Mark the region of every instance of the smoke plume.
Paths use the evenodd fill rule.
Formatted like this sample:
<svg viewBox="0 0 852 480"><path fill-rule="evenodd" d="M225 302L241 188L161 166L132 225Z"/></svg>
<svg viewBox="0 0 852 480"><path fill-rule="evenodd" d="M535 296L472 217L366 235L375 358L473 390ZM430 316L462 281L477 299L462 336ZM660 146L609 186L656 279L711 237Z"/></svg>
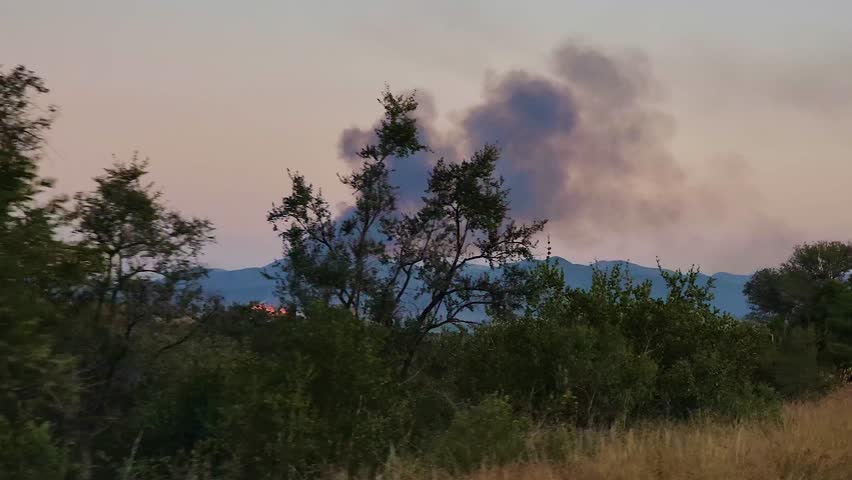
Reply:
<svg viewBox="0 0 852 480"><path fill-rule="evenodd" d="M503 155L497 166L509 189L513 217L519 219L548 218L550 231L571 244L593 244L618 233L645 234L648 240L667 227L689 224L687 217L700 215L704 218L719 216L722 210L741 205L735 193L720 201L714 198L718 173L711 174L712 183L688 174L673 157L669 147L674 131L674 120L658 107L665 91L653 75L648 61L640 52L611 52L579 44L566 44L553 52L548 73L517 70L489 76L485 83L482 102L464 111L449 131L439 132L435 126L435 105L431 96L418 94L421 105L419 123L423 132L423 142L432 147L437 154L422 154L413 158L392 160L393 176L403 202L411 204L422 196L428 172L438 156L453 162L489 142L498 145ZM373 130L352 128L343 132L339 146L342 157L350 162L361 162L355 153L374 138Z"/></svg>

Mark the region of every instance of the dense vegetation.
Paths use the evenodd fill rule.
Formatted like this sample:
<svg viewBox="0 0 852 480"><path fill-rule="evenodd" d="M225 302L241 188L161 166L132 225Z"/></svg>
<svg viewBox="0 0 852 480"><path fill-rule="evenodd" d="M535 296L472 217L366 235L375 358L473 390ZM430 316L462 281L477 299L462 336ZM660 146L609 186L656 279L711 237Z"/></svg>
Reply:
<svg viewBox="0 0 852 480"><path fill-rule="evenodd" d="M137 158L107 168L92 190L67 199L54 197L38 172L39 156L54 110L36 105L46 88L36 74L20 67L0 73L0 479L310 478L332 472L372 476L403 458L451 473L522 460L531 453L559 455L587 431L659 421L668 422L701 418L778 420L782 400L820 395L846 379L852 365L852 244L837 242L803 244L782 266L759 271L745 288L755 315L739 321L710 307L712 287L698 284L696 271L665 273L669 296L655 299L648 284L636 284L620 269L597 273L589 290L568 289L560 271L545 260L523 269L546 222L517 223L510 216L509 193L495 172L500 150L487 144L466 160L440 160L434 166L420 205L398 205L387 160L431 153L419 140L415 97L385 92L380 100L385 112L373 145L363 146L361 167L341 179L353 193L353 208L337 217L315 187L298 173L291 173L292 191L266 215L282 239L285 254L278 277L285 313L219 302L197 288L205 272L198 255L212 239L212 224L167 209L161 193L146 181L147 163ZM501 266L500 275L478 273L471 265Z"/></svg>

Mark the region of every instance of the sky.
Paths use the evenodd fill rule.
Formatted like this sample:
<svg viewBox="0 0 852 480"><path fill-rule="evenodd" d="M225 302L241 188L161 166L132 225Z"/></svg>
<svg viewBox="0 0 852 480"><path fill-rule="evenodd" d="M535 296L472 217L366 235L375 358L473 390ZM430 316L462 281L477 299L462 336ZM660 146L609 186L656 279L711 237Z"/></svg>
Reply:
<svg viewBox="0 0 852 480"><path fill-rule="evenodd" d="M170 0L0 0L0 65L24 64L44 78L61 112L49 137L42 169L64 193L90 189L94 178L116 158L126 160L136 151L151 160L151 175L174 209L215 222L217 243L208 249L203 260L212 267L231 268L265 265L280 255L281 243L264 219L268 209L290 191L285 169L300 171L337 206L349 198L336 176L354 167L350 154L381 114L376 98L386 83L398 91L416 89L423 103L422 126L442 152L462 158L487 141L506 147L501 171L512 189L518 218L546 213L554 253L575 262L616 259L675 267L701 266L702 270L744 273L782 261L797 243L825 239L852 240L852 25L852 3L840 0L687 2L671 0L408 1ZM406 192L419 192L417 184L404 185Z"/></svg>

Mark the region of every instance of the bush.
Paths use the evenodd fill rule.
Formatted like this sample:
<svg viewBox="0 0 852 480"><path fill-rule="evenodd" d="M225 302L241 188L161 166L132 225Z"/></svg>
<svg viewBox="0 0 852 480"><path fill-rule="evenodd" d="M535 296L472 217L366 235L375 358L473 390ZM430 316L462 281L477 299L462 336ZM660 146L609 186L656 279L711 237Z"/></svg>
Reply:
<svg viewBox="0 0 852 480"><path fill-rule="evenodd" d="M221 462L241 478L300 478L318 475L326 468L342 468L352 473L365 469L374 470L386 459L389 447L402 441L404 430L400 424L404 416L402 397L393 380L390 365L379 356L384 343L383 333L374 326L354 319L348 312L339 309L318 307L310 310L303 317L288 315L256 330L249 341L250 351L239 359L225 378L216 423L212 428L208 447L220 453Z"/></svg>
<svg viewBox="0 0 852 480"><path fill-rule="evenodd" d="M54 441L48 425L29 422L15 426L0 415L0 480L60 480L66 478L68 467L65 449Z"/></svg>
<svg viewBox="0 0 852 480"><path fill-rule="evenodd" d="M529 425L523 418L515 415L507 398L494 395L485 398L480 404L458 411L448 429L436 439L430 455L437 466L458 473L469 472L483 465L501 465L521 460L526 452L526 437Z"/></svg>
<svg viewBox="0 0 852 480"><path fill-rule="evenodd" d="M772 348L767 354L767 359L763 368L764 374L768 381L779 393L785 399L805 398L823 394L829 391L832 369L821 364L819 357L820 353L817 344L818 336L813 328L789 327L776 323L773 327L773 336L776 340Z"/></svg>

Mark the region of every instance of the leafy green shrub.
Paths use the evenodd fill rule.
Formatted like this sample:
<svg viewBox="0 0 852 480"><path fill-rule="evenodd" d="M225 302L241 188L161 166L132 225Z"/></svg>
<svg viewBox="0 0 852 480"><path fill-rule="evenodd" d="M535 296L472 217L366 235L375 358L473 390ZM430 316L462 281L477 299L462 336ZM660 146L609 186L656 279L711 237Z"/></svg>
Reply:
<svg viewBox="0 0 852 480"><path fill-rule="evenodd" d="M341 469L351 472L374 469L386 459L389 446L400 442L404 432L400 423L404 415L402 398L393 380L391 366L380 357L384 339L381 330L375 326L355 319L345 310L317 306L307 311L304 317L288 315L258 329L251 335L248 353L240 357L225 377L215 425L211 427L209 447L221 453L220 463L242 478L299 478L319 475L325 469Z"/></svg>
<svg viewBox="0 0 852 480"><path fill-rule="evenodd" d="M68 471L68 465L65 449L53 439L48 425L29 422L15 426L0 415L0 480L60 480L65 478Z"/></svg>
<svg viewBox="0 0 852 480"><path fill-rule="evenodd" d="M515 415L507 398L498 396L488 396L478 405L459 410L448 429L437 438L430 454L436 465L454 472L469 472L483 465L502 465L523 459L526 449L526 437L529 427L528 422Z"/></svg>

